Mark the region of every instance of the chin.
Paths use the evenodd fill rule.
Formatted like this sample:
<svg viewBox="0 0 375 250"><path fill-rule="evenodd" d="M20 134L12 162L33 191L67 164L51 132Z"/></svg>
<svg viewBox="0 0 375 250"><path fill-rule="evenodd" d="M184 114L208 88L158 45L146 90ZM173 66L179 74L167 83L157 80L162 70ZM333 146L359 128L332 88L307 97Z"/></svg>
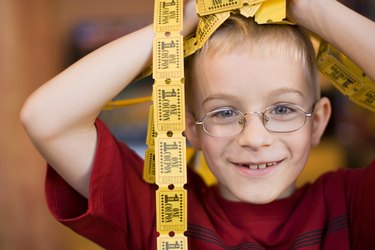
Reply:
<svg viewBox="0 0 375 250"><path fill-rule="evenodd" d="M239 195L234 194L237 199L242 202L254 204L259 204L259 205L263 204L267 204L281 198L279 197L282 196L278 193L266 193L266 195L263 191L260 195L260 193L255 193L249 194L250 193L243 194L245 193L237 194Z"/></svg>
<svg viewBox="0 0 375 250"><path fill-rule="evenodd" d="M258 205L266 204L270 203L276 200L278 198L270 197L266 197L262 196L264 197L248 197L247 199L241 200L244 202L254 204L260 204Z"/></svg>

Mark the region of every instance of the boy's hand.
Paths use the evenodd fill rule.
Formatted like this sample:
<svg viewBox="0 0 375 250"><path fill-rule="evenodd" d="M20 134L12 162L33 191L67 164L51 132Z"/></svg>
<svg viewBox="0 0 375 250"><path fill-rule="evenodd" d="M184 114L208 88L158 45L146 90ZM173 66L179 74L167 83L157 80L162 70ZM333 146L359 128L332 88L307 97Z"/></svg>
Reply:
<svg viewBox="0 0 375 250"><path fill-rule="evenodd" d="M359 14L336 0L288 0L287 5L287 18L321 37L324 40L331 44L347 56L365 72L374 82L375 79L375 61L372 59L375 58L375 48L373 45L375 42L375 22Z"/></svg>
<svg viewBox="0 0 375 250"><path fill-rule="evenodd" d="M303 24L305 19L311 18L313 13L312 12L319 6L323 6L325 2L332 1L330 0L324 0L324 1L320 0L288 0L287 3L287 15L288 19L298 24L304 25Z"/></svg>
<svg viewBox="0 0 375 250"><path fill-rule="evenodd" d="M197 26L199 21L199 17L197 16L196 9L196 0L189 0L185 2L184 7L184 25L183 29L181 33L183 36L187 36L195 32Z"/></svg>

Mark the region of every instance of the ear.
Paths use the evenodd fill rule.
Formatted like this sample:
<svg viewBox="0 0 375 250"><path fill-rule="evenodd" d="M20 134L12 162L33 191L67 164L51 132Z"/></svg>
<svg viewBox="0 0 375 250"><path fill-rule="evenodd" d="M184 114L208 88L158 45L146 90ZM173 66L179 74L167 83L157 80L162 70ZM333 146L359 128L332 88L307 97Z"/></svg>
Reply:
<svg viewBox="0 0 375 250"><path fill-rule="evenodd" d="M201 150L200 139L200 133L199 129L201 129L196 125L196 121L193 114L187 110L186 111L186 129L184 134L193 147L197 150Z"/></svg>
<svg viewBox="0 0 375 250"><path fill-rule="evenodd" d="M328 98L324 97L317 102L317 103L315 107L313 116L312 117L313 121L312 132L312 144L313 146L317 146L320 142L320 140L325 130L331 115L331 104Z"/></svg>

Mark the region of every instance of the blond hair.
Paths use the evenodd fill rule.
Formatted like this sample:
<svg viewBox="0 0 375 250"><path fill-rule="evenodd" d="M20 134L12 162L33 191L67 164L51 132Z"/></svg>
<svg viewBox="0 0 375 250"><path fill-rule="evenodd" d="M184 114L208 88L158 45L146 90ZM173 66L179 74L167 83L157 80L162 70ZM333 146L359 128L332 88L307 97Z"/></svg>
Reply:
<svg viewBox="0 0 375 250"><path fill-rule="evenodd" d="M265 24L261 25L257 24L252 18L246 18L237 14L233 14L224 24L219 27L203 46L203 47L194 54L186 63L186 78L187 96L186 100L188 108L193 107L191 102L193 101L192 90L191 90L194 79L195 70L200 59L206 56L212 56L217 53L228 53L236 50L241 49L253 55L268 57L281 54L286 55L297 61L302 63L308 83L311 87L313 98L318 99L320 95L320 89L319 85L315 53L311 41L305 32L299 27L294 25Z"/></svg>

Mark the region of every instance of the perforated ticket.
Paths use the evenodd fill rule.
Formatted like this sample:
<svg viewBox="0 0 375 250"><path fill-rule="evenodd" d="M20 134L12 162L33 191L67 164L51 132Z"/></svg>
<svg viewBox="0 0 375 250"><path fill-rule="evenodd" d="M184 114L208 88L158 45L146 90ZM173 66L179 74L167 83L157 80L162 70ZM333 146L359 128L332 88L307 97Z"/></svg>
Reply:
<svg viewBox="0 0 375 250"><path fill-rule="evenodd" d="M178 32L182 30L183 22L182 16L183 0L162 0L160 1L155 1L154 18L154 31L159 32Z"/></svg>
<svg viewBox="0 0 375 250"><path fill-rule="evenodd" d="M337 49L325 42L322 42L318 54L318 67L321 73L327 77L341 93L348 96L355 103L375 113L375 83L369 79L365 73L348 58L337 50Z"/></svg>
<svg viewBox="0 0 375 250"><path fill-rule="evenodd" d="M184 46L183 37L178 33L182 30L183 10L183 0L156 0L154 12L154 27L155 35L153 45L153 78L155 79L153 87L153 99L154 105L150 112L149 120L153 125L149 125L147 142L150 148L146 151L146 160L149 164L145 164L144 178L150 181L154 178L159 188L156 194L157 230L160 234L157 244L158 249L187 249L187 239L182 235L187 229L187 194L183 187L187 182L186 163L186 140L182 133L185 127L184 70ZM168 233L174 232L174 236Z"/></svg>
<svg viewBox="0 0 375 250"><path fill-rule="evenodd" d="M155 103L154 112L154 116L155 130L159 132L164 131L164 132L173 131L183 131L185 128L185 121L184 90L184 84L173 84L165 85L155 83L153 89L153 98Z"/></svg>
<svg viewBox="0 0 375 250"><path fill-rule="evenodd" d="M281 24L283 23L290 24L290 22L286 20L286 0L266 0L257 11L255 15L255 21L259 24L267 24L274 23Z"/></svg>
<svg viewBox="0 0 375 250"><path fill-rule="evenodd" d="M248 5L244 5L240 10L241 15L242 15L248 18L249 17L253 17L259 9L261 7L262 3L258 3L256 4Z"/></svg>
<svg viewBox="0 0 375 250"><path fill-rule="evenodd" d="M193 54L197 51L197 39L195 36L189 39L184 41L184 57L187 57Z"/></svg>
<svg viewBox="0 0 375 250"><path fill-rule="evenodd" d="M319 66L320 72L330 79L337 88L341 92L346 95L356 95L362 87L361 81L348 69L343 65L341 65L337 59L326 54L327 55L321 55L318 60L319 60Z"/></svg>
<svg viewBox="0 0 375 250"><path fill-rule="evenodd" d="M353 102L373 112L375 112L375 86L373 85L367 85L360 93L360 94L350 99L353 101Z"/></svg>
<svg viewBox="0 0 375 250"><path fill-rule="evenodd" d="M156 143L155 148L156 158L155 156L156 168L156 184L160 187L167 187L172 184L175 186L183 186L187 182L186 169L186 141L185 137L181 136L180 137L162 138L156 138L155 143Z"/></svg>
<svg viewBox="0 0 375 250"><path fill-rule="evenodd" d="M163 235L158 238L158 248L162 250L182 250L187 249L187 237L181 234L177 234L172 237L167 236L163 236Z"/></svg>
<svg viewBox="0 0 375 250"><path fill-rule="evenodd" d="M205 16L201 17L198 25L196 33L197 41L197 47L198 49L202 47L203 45L219 26L224 23L226 19L230 18L230 12L221 12L223 13L219 13L212 15Z"/></svg>
<svg viewBox="0 0 375 250"><path fill-rule="evenodd" d="M183 72L184 72L183 55L183 40L182 36L178 35L172 35L168 37L159 36L154 39L154 52L157 55L153 57L153 74L155 79L160 78L180 79L184 77Z"/></svg>
<svg viewBox="0 0 375 250"><path fill-rule="evenodd" d="M197 13L201 16L203 16L211 14L216 14L222 12L229 11L241 8L243 5L244 1L242 0L197 0Z"/></svg>
<svg viewBox="0 0 375 250"><path fill-rule="evenodd" d="M143 174L143 178L146 182L151 184L155 183L155 150L153 147L149 147L146 151L145 153L144 166Z"/></svg>
<svg viewBox="0 0 375 250"><path fill-rule="evenodd" d="M244 6L249 5L253 5L267 1L268 0L244 0Z"/></svg>
<svg viewBox="0 0 375 250"><path fill-rule="evenodd" d="M187 227L187 219L185 211L187 210L186 197L187 193L185 189L181 188L176 188L173 190L165 189L161 189L157 190L157 231L162 234L167 234L171 232L183 234Z"/></svg>
<svg viewBox="0 0 375 250"><path fill-rule="evenodd" d="M148 147L153 147L155 144L155 139L157 136L157 132L155 131L154 120L154 106L152 105L150 105L149 112L148 123L148 127L146 139L146 145L150 146Z"/></svg>

